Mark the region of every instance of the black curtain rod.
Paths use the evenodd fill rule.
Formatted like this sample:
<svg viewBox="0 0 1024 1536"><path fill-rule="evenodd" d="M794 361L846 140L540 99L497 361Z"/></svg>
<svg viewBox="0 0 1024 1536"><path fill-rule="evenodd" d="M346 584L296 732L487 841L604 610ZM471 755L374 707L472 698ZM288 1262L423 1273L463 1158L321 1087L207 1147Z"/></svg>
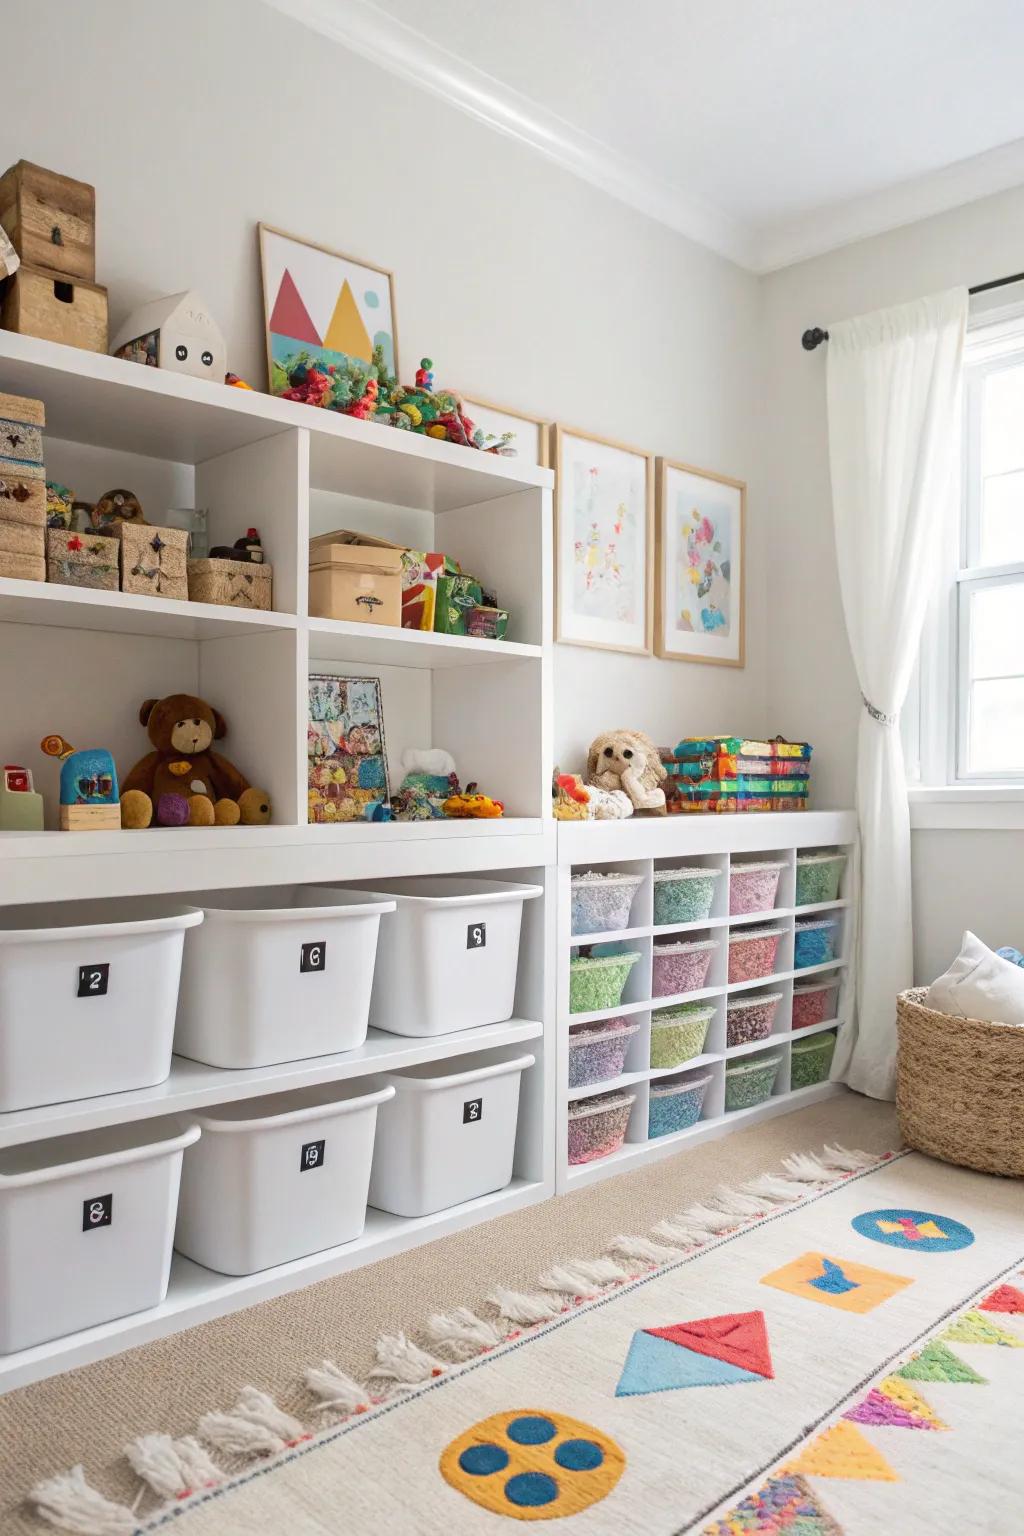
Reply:
<svg viewBox="0 0 1024 1536"><path fill-rule="evenodd" d="M992 290L1020 282L1024 282L1024 272L979 284L969 288L969 295L974 296ZM829 332L819 327L815 327L804 331L802 338L802 345L805 351L812 351L818 348L821 344L829 339Z"/></svg>

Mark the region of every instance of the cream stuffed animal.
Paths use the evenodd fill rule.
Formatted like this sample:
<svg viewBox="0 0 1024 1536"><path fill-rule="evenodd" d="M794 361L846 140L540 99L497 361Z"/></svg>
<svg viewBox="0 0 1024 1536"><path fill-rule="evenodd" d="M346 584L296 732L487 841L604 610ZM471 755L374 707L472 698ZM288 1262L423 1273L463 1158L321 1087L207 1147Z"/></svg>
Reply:
<svg viewBox="0 0 1024 1536"><path fill-rule="evenodd" d="M587 782L605 790L625 792L635 809L656 814L666 814L665 792L659 785L667 775L656 746L644 732L620 729L600 735L590 746L587 767Z"/></svg>

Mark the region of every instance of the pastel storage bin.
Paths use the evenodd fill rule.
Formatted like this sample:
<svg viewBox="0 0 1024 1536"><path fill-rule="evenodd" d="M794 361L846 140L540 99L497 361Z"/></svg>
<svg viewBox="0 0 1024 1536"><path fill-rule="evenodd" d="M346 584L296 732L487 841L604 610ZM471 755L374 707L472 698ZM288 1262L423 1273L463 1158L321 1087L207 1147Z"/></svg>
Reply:
<svg viewBox="0 0 1024 1536"><path fill-rule="evenodd" d="M670 869L657 869L654 873L654 924L659 925L681 924L705 921L711 913L717 881L721 873L718 869L693 866Z"/></svg>
<svg viewBox="0 0 1024 1536"><path fill-rule="evenodd" d="M839 983L838 978L826 978L819 982L796 984L793 989L792 1026L794 1030L813 1026L835 1016Z"/></svg>
<svg viewBox="0 0 1024 1536"><path fill-rule="evenodd" d="M374 1080L395 1090L395 1097L380 1108L369 1192L369 1205L403 1217L423 1216L505 1188L512 1180L521 1077L536 1062L532 1053L498 1061L491 1052L461 1058L456 1071L452 1061L428 1063L400 1073L382 1074Z"/></svg>
<svg viewBox="0 0 1024 1536"><path fill-rule="evenodd" d="M0 1112L153 1086L168 1077L185 931L202 923L202 913L181 903L106 900L5 908L0 914Z"/></svg>
<svg viewBox="0 0 1024 1536"><path fill-rule="evenodd" d="M701 989L705 986L713 955L720 942L714 939L697 939L669 944L654 944L652 955L652 997L671 996Z"/></svg>
<svg viewBox="0 0 1024 1536"><path fill-rule="evenodd" d="M163 1118L32 1143L0 1152L0 1354L6 1354L159 1305L166 1296L183 1151L200 1137L199 1126Z"/></svg>
<svg viewBox="0 0 1024 1536"><path fill-rule="evenodd" d="M771 1034L777 1009L782 997L781 993L749 995L745 994L729 1000L726 1011L727 1019L726 1044L730 1047L741 1045L768 1038Z"/></svg>
<svg viewBox="0 0 1024 1536"><path fill-rule="evenodd" d="M758 861L747 863L732 863L730 875L729 910L731 915L743 915L770 911L774 908L780 877L785 865L785 861Z"/></svg>
<svg viewBox="0 0 1024 1536"><path fill-rule="evenodd" d="M365 1041L380 917L394 911L394 901L373 899L356 892L301 885L220 891L195 895L205 920L185 949L174 1051L185 1057L221 1068L251 1068L355 1049Z"/></svg>
<svg viewBox="0 0 1024 1536"><path fill-rule="evenodd" d="M588 871L571 877L571 933L575 935L612 931L628 928L632 904L644 876L625 873L603 873Z"/></svg>
<svg viewBox="0 0 1024 1536"><path fill-rule="evenodd" d="M781 1050L741 1058L725 1067L725 1106L726 1112L747 1108L763 1103L771 1096L782 1057Z"/></svg>
<svg viewBox="0 0 1024 1536"><path fill-rule="evenodd" d="M815 1085L828 1079L837 1039L835 1031L824 1031L818 1034L794 1041L791 1048L791 1088L795 1090Z"/></svg>
<svg viewBox="0 0 1024 1536"><path fill-rule="evenodd" d="M705 1095L712 1075L691 1076L674 1080L666 1079L651 1084L649 1109L648 1134L651 1139L685 1130L695 1124L700 1119Z"/></svg>
<svg viewBox="0 0 1024 1536"><path fill-rule="evenodd" d="M544 887L463 876L433 876L376 882L371 894L377 899L396 902L396 910L381 927L369 1022L375 1027L402 1036L431 1037L507 1020L514 1013L520 939L524 902L542 896Z"/></svg>
<svg viewBox="0 0 1024 1536"><path fill-rule="evenodd" d="M624 1017L587 1025L583 1025L570 1029L568 1044L568 1084L570 1088L601 1082L619 1076L622 1072L629 1042L639 1030L640 1025Z"/></svg>
<svg viewBox="0 0 1024 1536"><path fill-rule="evenodd" d="M836 940L839 923L837 918L821 918L823 919L798 921L795 926L794 955L794 968L798 970L814 965L830 962L836 959Z"/></svg>
<svg viewBox="0 0 1024 1536"><path fill-rule="evenodd" d="M715 1011L713 1006L688 1005L677 1008L663 1010L653 1013L651 1021L650 1064L652 1068L669 1068L678 1066L703 1053L707 1036Z"/></svg>
<svg viewBox="0 0 1024 1536"><path fill-rule="evenodd" d="M248 1274L353 1240L363 1232L377 1108L395 1095L390 1087L367 1090L364 1084L327 1084L228 1104L196 1116L204 1134L184 1158L175 1247L189 1258L217 1272L232 1275Z"/></svg>
<svg viewBox="0 0 1024 1536"><path fill-rule="evenodd" d="M632 968L641 958L639 952L625 952L613 954L588 956L576 954L570 958L570 1013L588 1012L617 1007L621 1002L624 989Z"/></svg>
<svg viewBox="0 0 1024 1536"><path fill-rule="evenodd" d="M796 855L796 905L801 906L838 900L839 885L847 857L844 853L817 852Z"/></svg>
<svg viewBox="0 0 1024 1536"><path fill-rule="evenodd" d="M584 1164L606 1156L618 1149L623 1143L636 1094L624 1092L614 1092L571 1102L568 1107L568 1164L573 1165Z"/></svg>
<svg viewBox="0 0 1024 1536"><path fill-rule="evenodd" d="M733 930L729 937L729 952L728 981L734 983L755 980L772 975L775 971L777 951L784 930L779 927L755 927Z"/></svg>

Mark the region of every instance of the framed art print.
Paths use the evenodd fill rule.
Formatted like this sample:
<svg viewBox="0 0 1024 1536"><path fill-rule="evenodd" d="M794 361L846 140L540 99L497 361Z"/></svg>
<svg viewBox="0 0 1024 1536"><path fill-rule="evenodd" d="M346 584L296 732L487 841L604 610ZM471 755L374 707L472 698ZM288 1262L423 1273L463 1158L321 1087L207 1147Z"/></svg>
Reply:
<svg viewBox="0 0 1024 1536"><path fill-rule="evenodd" d="M520 463L548 467L549 462L548 439L548 423L542 419L514 409L497 405L469 396L460 396L466 416L492 438L500 438L507 433L513 433L512 446Z"/></svg>
<svg viewBox="0 0 1024 1536"><path fill-rule="evenodd" d="M653 504L653 457L643 451L558 425L555 429L555 559L556 639L562 642L650 655L652 639L651 589Z"/></svg>
<svg viewBox="0 0 1024 1536"><path fill-rule="evenodd" d="M373 677L343 678L332 674L310 673L308 683L309 710L307 736L308 776L308 822L328 823L379 819L378 808L388 806L390 798L380 679Z"/></svg>
<svg viewBox="0 0 1024 1536"><path fill-rule="evenodd" d="M390 272L260 223L259 231L270 394L281 395L289 386L289 375L300 362L312 362L323 367L366 373L373 362L391 378L399 373L393 278Z"/></svg>
<svg viewBox="0 0 1024 1536"><path fill-rule="evenodd" d="M656 525L655 652L659 657L742 667L744 663L744 566L745 482L664 459L658 460L658 499Z"/></svg>

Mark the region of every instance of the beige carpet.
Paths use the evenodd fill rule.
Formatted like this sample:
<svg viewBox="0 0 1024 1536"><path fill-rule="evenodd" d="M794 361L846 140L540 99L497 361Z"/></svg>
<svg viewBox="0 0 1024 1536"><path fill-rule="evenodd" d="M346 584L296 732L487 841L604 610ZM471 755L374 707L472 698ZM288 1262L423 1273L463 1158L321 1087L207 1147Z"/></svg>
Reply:
<svg viewBox="0 0 1024 1536"><path fill-rule="evenodd" d="M0 1398L0 1531L5 1536L38 1536L43 1527L21 1505L32 1483L82 1461L92 1485L130 1505L138 1486L119 1455L126 1441L146 1432L191 1433L203 1412L230 1406L241 1386L251 1383L273 1395L282 1407L308 1418L309 1400L300 1384L303 1370L327 1357L358 1378L370 1370L376 1336L400 1329L414 1334L430 1312L478 1303L494 1284L531 1289L539 1273L557 1261L597 1255L617 1233L644 1234L656 1222L722 1184L730 1186L777 1166L784 1155L833 1141L875 1152L899 1146L894 1107L851 1094L802 1110L438 1242Z"/></svg>

